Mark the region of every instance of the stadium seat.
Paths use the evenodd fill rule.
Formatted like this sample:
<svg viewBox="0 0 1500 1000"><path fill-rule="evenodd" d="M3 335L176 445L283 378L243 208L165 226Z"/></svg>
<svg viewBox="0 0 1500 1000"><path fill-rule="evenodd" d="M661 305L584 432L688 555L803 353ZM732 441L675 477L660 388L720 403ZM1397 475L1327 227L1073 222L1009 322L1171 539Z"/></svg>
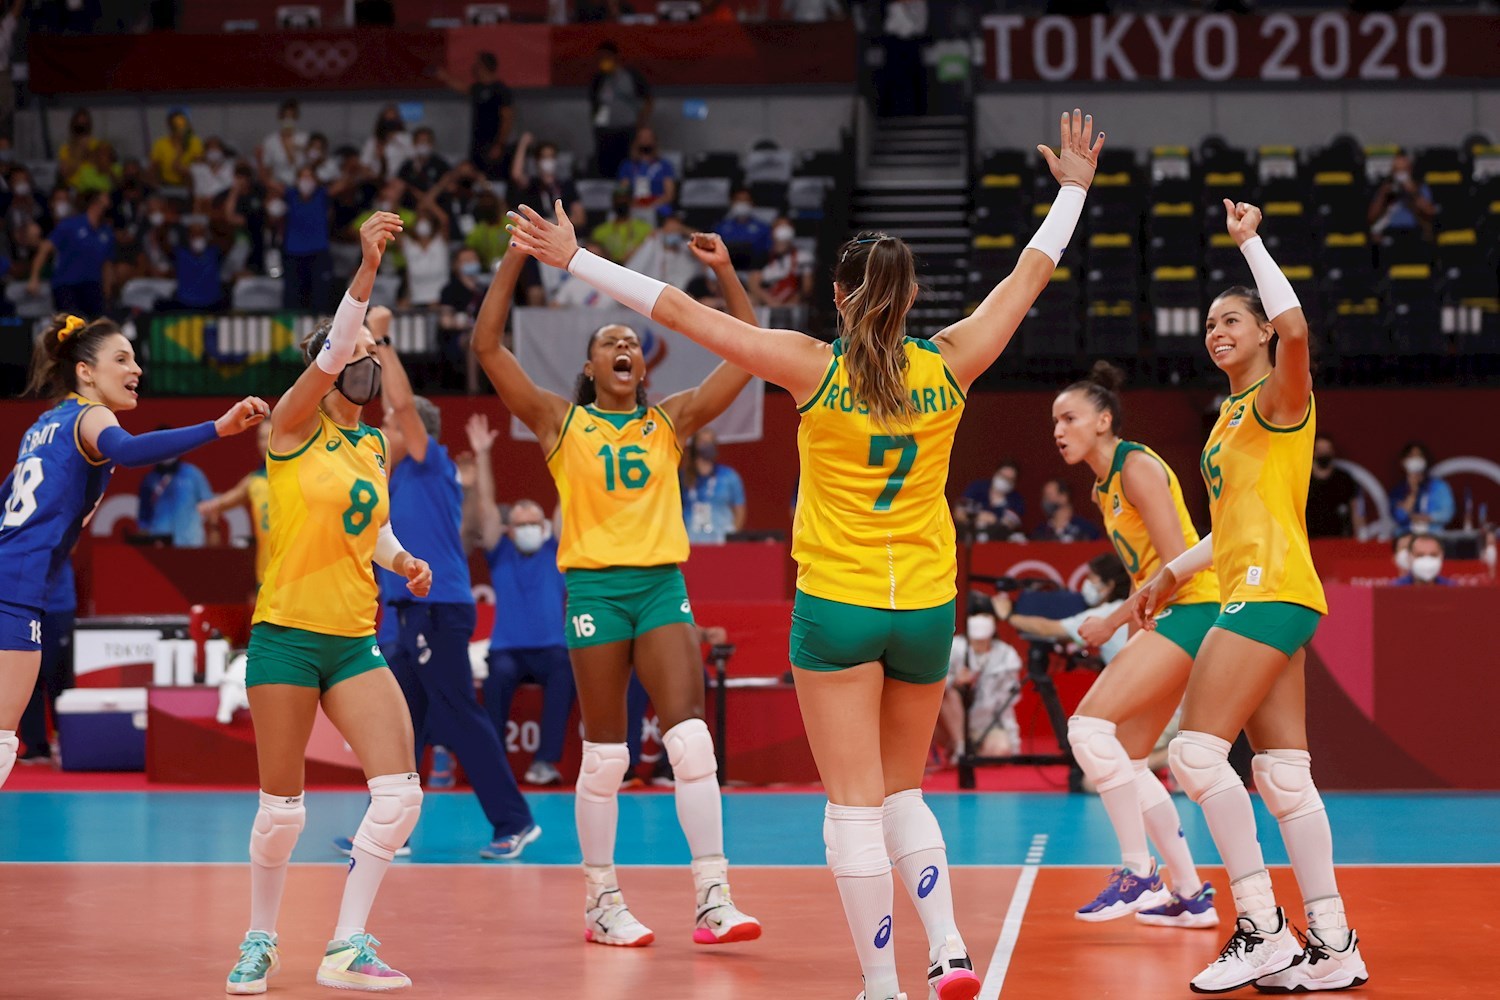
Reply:
<svg viewBox="0 0 1500 1000"><path fill-rule="evenodd" d="M235 282L232 292L232 308L238 312L267 312L281 309L283 301L283 283L281 279L256 276L245 276Z"/></svg>
<svg viewBox="0 0 1500 1000"><path fill-rule="evenodd" d="M696 210L710 210L716 213L716 220L727 212L731 199L731 181L724 177L713 178L695 177L682 180L678 195L678 206L687 213Z"/></svg>
<svg viewBox="0 0 1500 1000"><path fill-rule="evenodd" d="M1390 340L1383 319L1385 307L1380 298L1370 292L1360 296L1333 299L1329 310L1333 325L1330 340L1338 354L1347 357L1385 356L1390 350Z"/></svg>
<svg viewBox="0 0 1500 1000"><path fill-rule="evenodd" d="M1368 226L1367 211L1370 198L1361 174L1353 170L1318 170L1311 175L1310 199L1317 207L1317 224L1321 233L1345 233L1364 229Z"/></svg>
<svg viewBox="0 0 1500 1000"><path fill-rule="evenodd" d="M575 184L579 197L588 213L607 213L611 208L613 193L618 186L617 181L606 179L579 179Z"/></svg>
<svg viewBox="0 0 1500 1000"><path fill-rule="evenodd" d="M1172 202L1155 202L1149 206L1146 224L1146 268L1166 266L1190 266L1196 268L1201 256L1201 245L1196 203L1184 200Z"/></svg>
<svg viewBox="0 0 1500 1000"><path fill-rule="evenodd" d="M1333 233L1324 237L1320 256L1325 287L1342 298L1354 297L1358 293L1372 288L1375 282L1374 262L1367 235L1362 231L1349 233Z"/></svg>
<svg viewBox="0 0 1500 1000"><path fill-rule="evenodd" d="M24 164L31 176L34 190L38 192L49 192L57 187L58 177L58 168L55 161L47 160L30 160Z"/></svg>
<svg viewBox="0 0 1500 1000"><path fill-rule="evenodd" d="M1110 233L1094 233L1088 240L1087 279L1087 292L1091 313L1094 304L1127 302L1133 305L1139 298L1139 278L1140 256L1134 234L1125 232Z"/></svg>
<svg viewBox="0 0 1500 1000"><path fill-rule="evenodd" d="M742 165L745 183L750 186L759 183L788 183L792 176L793 155L791 151L778 148L751 149L742 159Z"/></svg>
<svg viewBox="0 0 1500 1000"><path fill-rule="evenodd" d="M1221 227L1220 231L1211 233L1208 239L1208 244L1203 253L1204 274L1212 295L1226 287L1233 285L1245 285L1251 281L1248 267L1232 236Z"/></svg>
<svg viewBox="0 0 1500 1000"><path fill-rule="evenodd" d="M1156 351L1160 355L1193 356L1201 349L1203 330L1203 297L1199 271L1195 265L1156 267L1151 273L1147 294Z"/></svg>
<svg viewBox="0 0 1500 1000"><path fill-rule="evenodd" d="M1025 196L1023 175L1016 173L985 173L973 193L974 210L971 223L974 234L989 236L1010 235L1020 232L1025 220Z"/></svg>
<svg viewBox="0 0 1500 1000"><path fill-rule="evenodd" d="M1311 266L1315 257L1315 246L1314 237L1306 217L1306 206L1299 200L1266 201L1261 205L1266 222L1263 228L1263 241L1274 258L1285 269L1288 265Z"/></svg>
<svg viewBox="0 0 1500 1000"><path fill-rule="evenodd" d="M158 278L141 277L131 279L125 283L120 292L120 300L122 305L132 310L143 312L155 311L159 302L172 299L176 295L177 284L175 280Z"/></svg>
<svg viewBox="0 0 1500 1000"><path fill-rule="evenodd" d="M850 169L850 164L841 152L832 150L800 151L796 157L793 168L793 176L819 177L836 177L847 173ZM736 161L734 169L738 170Z"/></svg>
<svg viewBox="0 0 1500 1000"><path fill-rule="evenodd" d="M1439 301L1433 283L1433 269L1428 263L1413 263L1393 266L1387 271L1389 312L1393 348L1397 353L1411 355L1441 353L1442 347Z"/></svg>
<svg viewBox="0 0 1500 1000"><path fill-rule="evenodd" d="M1370 145L1364 148L1364 169L1366 182L1372 185L1378 185L1391 175L1392 162L1401 151L1399 146L1388 144Z"/></svg>
<svg viewBox="0 0 1500 1000"><path fill-rule="evenodd" d="M691 153L684 158L682 177L687 178L714 177L728 177L732 184L737 182L741 172L739 155L733 152L710 152Z"/></svg>
<svg viewBox="0 0 1500 1000"><path fill-rule="evenodd" d="M1079 314L1080 286L1069 266L1059 266L1054 270L1048 287L1034 303L1022 328L1021 354L1028 358L1075 359L1079 350Z"/></svg>
<svg viewBox="0 0 1500 1000"><path fill-rule="evenodd" d="M656 5L656 14L659 22L666 23L683 23L695 20L702 15L702 5L696 0L660 0Z"/></svg>
<svg viewBox="0 0 1500 1000"><path fill-rule="evenodd" d="M792 179L789 184L787 194L787 205L795 218L811 217L822 218L826 201L835 184L832 177L800 176Z"/></svg>
<svg viewBox="0 0 1500 1000"><path fill-rule="evenodd" d="M1139 353L1139 320L1137 303L1133 300L1092 300L1088 303L1085 330L1085 351L1089 357L1133 358Z"/></svg>
<svg viewBox="0 0 1500 1000"><path fill-rule="evenodd" d="M1303 201L1306 194L1295 146L1260 146L1257 155L1258 200L1263 204L1276 202Z"/></svg>
<svg viewBox="0 0 1500 1000"><path fill-rule="evenodd" d="M55 311L50 285L43 284L35 295L30 293L26 281L13 281L6 287L6 298L15 308L16 314L23 318L41 318L51 316Z"/></svg>

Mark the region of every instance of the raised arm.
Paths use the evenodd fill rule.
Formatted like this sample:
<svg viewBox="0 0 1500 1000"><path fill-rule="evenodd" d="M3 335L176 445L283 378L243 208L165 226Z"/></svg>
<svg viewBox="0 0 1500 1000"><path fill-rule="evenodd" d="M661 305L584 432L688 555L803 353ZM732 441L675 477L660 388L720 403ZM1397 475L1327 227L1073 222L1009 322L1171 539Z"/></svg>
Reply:
<svg viewBox="0 0 1500 1000"><path fill-rule="evenodd" d="M1106 137L1101 131L1091 145L1092 118L1075 109L1062 115L1060 154L1043 145L1037 147L1061 187L1046 219L1023 251L1012 273L989 293L973 314L955 323L933 338L950 369L965 389L1001 355L1031 307L1049 283L1056 266L1073 234Z"/></svg>
<svg viewBox="0 0 1500 1000"><path fill-rule="evenodd" d="M1235 203L1224 198L1227 227L1249 264L1267 317L1271 322L1277 336L1275 367L1255 400L1257 412L1270 423L1286 426L1300 423L1308 413L1312 389L1308 324L1298 298L1290 283L1270 255L1257 231L1262 218L1261 209L1244 202Z"/></svg>
<svg viewBox="0 0 1500 1000"><path fill-rule="evenodd" d="M510 169L510 178L517 192L525 188L530 179L527 175L525 168L526 160L533 138L532 133L524 131L517 144Z"/></svg>
<svg viewBox="0 0 1500 1000"><path fill-rule="evenodd" d="M385 406L385 420L395 420L401 432L402 444L399 448L392 441L392 452L387 458L388 467L393 468L409 453L418 463L424 463L429 442L429 435L415 407L413 390L398 353L388 336L393 316L387 307L379 307L369 311L366 322L375 340L375 355L382 368L381 388Z"/></svg>
<svg viewBox="0 0 1500 1000"><path fill-rule="evenodd" d="M236 485L225 492L201 501L198 505L199 514L206 519L216 518L225 511L248 503L250 481L256 473L251 473L243 477Z"/></svg>
<svg viewBox="0 0 1500 1000"><path fill-rule="evenodd" d="M235 404L216 420L179 428L164 429L134 436L121 427L114 412L104 406L92 406L79 418L78 433L85 455L95 461L103 459L128 468L148 467L180 456L193 449L218 438L237 434L261 422L270 412L269 406L257 397L246 397Z"/></svg>
<svg viewBox="0 0 1500 1000"><path fill-rule="evenodd" d="M536 435L545 453L550 452L558 437L570 403L560 395L538 387L521 367L515 356L504 344L504 331L519 276L525 262L525 255L513 247L507 250L487 291L471 335L471 347L505 406Z"/></svg>
<svg viewBox="0 0 1500 1000"><path fill-rule="evenodd" d="M400 216L387 212L375 212L360 228L361 264L336 312L331 331L313 364L308 365L291 388L281 397L272 413L271 450L282 453L293 450L307 440L315 427L319 405L353 355L362 330L369 298L387 244L402 231Z"/></svg>
<svg viewBox="0 0 1500 1000"><path fill-rule="evenodd" d="M679 290L578 249L573 227L558 203L556 215L560 223L549 223L527 205L509 215L512 247L536 257L540 262L564 269L641 314L685 336L747 372L787 389L799 403L814 394L827 368L830 357L828 346L802 333L785 330L765 330L704 305Z"/></svg>
<svg viewBox="0 0 1500 1000"><path fill-rule="evenodd" d="M473 539L487 554L497 545L504 531L495 497L495 488L491 449L499 433L490 428L487 418L482 414L473 414L464 427L475 458L474 480L472 493L473 501L466 513L467 526Z"/></svg>

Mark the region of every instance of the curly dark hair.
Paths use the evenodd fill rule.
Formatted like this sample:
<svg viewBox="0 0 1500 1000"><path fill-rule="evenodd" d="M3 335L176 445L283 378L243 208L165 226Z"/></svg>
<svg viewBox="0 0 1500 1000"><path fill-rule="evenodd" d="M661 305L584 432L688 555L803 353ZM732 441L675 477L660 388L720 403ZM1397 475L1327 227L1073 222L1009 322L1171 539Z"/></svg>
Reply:
<svg viewBox="0 0 1500 1000"><path fill-rule="evenodd" d="M581 371L575 381L574 402L581 406L593 404L597 397L595 380ZM590 334L587 340L585 357L588 359L597 340L604 330L619 324L606 324ZM635 403L640 407L647 406L647 395L644 380L637 385Z"/></svg>

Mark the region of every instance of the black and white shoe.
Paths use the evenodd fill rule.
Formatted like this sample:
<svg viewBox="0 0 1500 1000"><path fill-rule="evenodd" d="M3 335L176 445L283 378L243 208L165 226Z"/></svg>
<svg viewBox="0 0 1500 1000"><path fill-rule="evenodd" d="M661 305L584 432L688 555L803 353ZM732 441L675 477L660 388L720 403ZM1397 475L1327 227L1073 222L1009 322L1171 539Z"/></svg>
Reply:
<svg viewBox="0 0 1500 1000"><path fill-rule="evenodd" d="M1302 958L1302 952L1288 925L1283 911L1278 907L1276 911L1276 926L1271 929L1260 929L1250 918L1243 916L1237 918L1234 932L1216 960L1189 982L1194 993L1212 994L1228 992L1242 988L1256 981L1285 971Z"/></svg>
<svg viewBox="0 0 1500 1000"><path fill-rule="evenodd" d="M1363 985L1368 981L1368 972L1358 948L1357 934L1351 929L1347 931L1347 940L1342 950L1337 950L1325 943L1316 928L1309 928L1307 935L1302 937L1304 951L1296 963L1285 971L1257 979L1254 988L1265 993L1290 993L1347 990Z"/></svg>

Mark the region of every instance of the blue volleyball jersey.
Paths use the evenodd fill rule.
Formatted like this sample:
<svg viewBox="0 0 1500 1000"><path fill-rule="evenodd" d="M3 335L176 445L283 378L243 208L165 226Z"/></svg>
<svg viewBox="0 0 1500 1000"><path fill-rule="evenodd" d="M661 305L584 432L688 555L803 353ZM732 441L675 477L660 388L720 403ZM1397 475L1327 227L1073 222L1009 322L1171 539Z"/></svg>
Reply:
<svg viewBox="0 0 1500 1000"><path fill-rule="evenodd" d="M467 560L460 532L463 499L456 466L445 448L435 440L429 440L424 461L419 463L409 452L390 474L390 523L404 550L429 563L433 576L432 588L427 598L416 599L407 588L404 577L377 567L382 602L421 601L425 603L474 603Z"/></svg>
<svg viewBox="0 0 1500 1000"><path fill-rule="evenodd" d="M40 612L45 610L49 582L68 560L80 532L96 508L112 475L114 465L105 458L95 462L86 456L78 436L78 424L84 412L94 403L72 394L42 415L23 436L7 493L0 500L0 602Z"/></svg>

